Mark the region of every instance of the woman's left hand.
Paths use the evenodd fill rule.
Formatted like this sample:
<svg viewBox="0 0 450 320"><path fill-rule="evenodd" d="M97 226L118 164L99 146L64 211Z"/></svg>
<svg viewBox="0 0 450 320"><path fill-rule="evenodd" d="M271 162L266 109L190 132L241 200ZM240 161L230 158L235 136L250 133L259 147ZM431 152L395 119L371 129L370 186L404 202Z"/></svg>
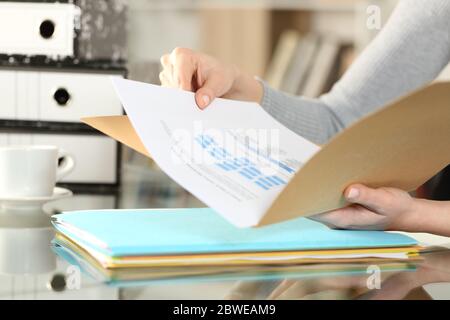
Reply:
<svg viewBox="0 0 450 320"><path fill-rule="evenodd" d="M350 185L345 191L344 196L351 205L340 209L312 216L311 219L319 221L333 228L346 229L388 230L409 231L410 225L417 213L417 199L413 198L406 192L402 190L393 188L378 188L374 189L360 184Z"/></svg>

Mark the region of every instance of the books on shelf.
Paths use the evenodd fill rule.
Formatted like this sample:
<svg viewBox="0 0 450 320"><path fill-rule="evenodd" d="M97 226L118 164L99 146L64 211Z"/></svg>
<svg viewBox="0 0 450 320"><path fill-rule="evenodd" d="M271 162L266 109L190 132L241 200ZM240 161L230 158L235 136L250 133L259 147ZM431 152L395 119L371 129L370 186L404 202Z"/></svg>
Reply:
<svg viewBox="0 0 450 320"><path fill-rule="evenodd" d="M319 43L319 38L313 34L308 34L308 35L301 37L296 47L296 49L289 64L288 69L284 76L280 90L287 93L294 94L300 93L308 78L311 65L315 59L315 57Z"/></svg>
<svg viewBox="0 0 450 320"><path fill-rule="evenodd" d="M340 45L337 40L329 38L323 38L320 42L315 58L312 63L309 75L302 90L297 93L307 97L313 98L317 97L324 92L327 83L337 62L340 49Z"/></svg>
<svg viewBox="0 0 450 320"><path fill-rule="evenodd" d="M286 30L281 35L274 52L273 57L269 63L265 79L270 86L284 92L296 95L302 95L313 98L317 97L328 89L332 83L336 82L343 72L349 65L353 49L345 43L334 37L321 35L317 35L313 33L302 35L297 31L293 30Z"/></svg>
<svg viewBox="0 0 450 320"><path fill-rule="evenodd" d="M269 64L265 77L265 79L269 85L276 89L280 89L283 83L283 80L295 55L298 44L300 38L300 34L294 30L285 30L281 35L274 52L273 57Z"/></svg>

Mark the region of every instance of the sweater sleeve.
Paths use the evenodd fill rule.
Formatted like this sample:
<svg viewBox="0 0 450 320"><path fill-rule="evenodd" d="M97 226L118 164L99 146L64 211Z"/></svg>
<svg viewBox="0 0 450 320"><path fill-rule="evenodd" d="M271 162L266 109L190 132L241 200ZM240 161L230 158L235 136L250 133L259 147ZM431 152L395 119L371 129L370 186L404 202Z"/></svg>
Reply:
<svg viewBox="0 0 450 320"><path fill-rule="evenodd" d="M360 55L340 80L335 84L330 92L316 99L288 95L273 89L263 82L264 91L262 107L275 118L296 133L317 143L324 143L338 132L366 114L374 111L393 100L434 80L450 60L450 0L401 0L387 22L385 26Z"/></svg>

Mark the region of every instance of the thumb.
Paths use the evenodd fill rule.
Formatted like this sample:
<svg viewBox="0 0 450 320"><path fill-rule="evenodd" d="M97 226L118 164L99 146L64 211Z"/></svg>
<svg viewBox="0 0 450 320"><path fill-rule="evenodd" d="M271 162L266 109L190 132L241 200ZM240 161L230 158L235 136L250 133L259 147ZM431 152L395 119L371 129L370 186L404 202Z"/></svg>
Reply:
<svg viewBox="0 0 450 320"><path fill-rule="evenodd" d="M389 205L392 195L384 189L375 189L359 184L355 184L346 188L344 195L348 202L358 204L363 206L374 212L382 213Z"/></svg>
<svg viewBox="0 0 450 320"><path fill-rule="evenodd" d="M225 92L223 81L221 76L216 75L212 75L211 77L207 78L201 88L198 89L195 94L195 99L197 104L200 109L203 109L210 105L213 100L217 97L222 96Z"/></svg>

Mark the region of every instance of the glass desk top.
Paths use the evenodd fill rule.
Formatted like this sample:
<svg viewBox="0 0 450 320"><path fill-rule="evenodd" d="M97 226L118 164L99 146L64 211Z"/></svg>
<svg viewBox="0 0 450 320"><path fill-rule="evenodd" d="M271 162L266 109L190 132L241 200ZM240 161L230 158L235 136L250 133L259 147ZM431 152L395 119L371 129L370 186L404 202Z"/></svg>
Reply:
<svg viewBox="0 0 450 320"><path fill-rule="evenodd" d="M201 203L158 170L150 168L147 163L125 165L122 174L122 188L114 194L75 193L73 197L46 204L43 211L29 212L11 209L0 210L0 299L216 299L450 299L450 250L442 249L423 254L421 260L415 263L359 264L322 264L297 266L228 268L205 268L201 269L185 268L184 272L162 272L150 271L128 279L114 280L102 278L90 270L87 262L55 253L49 245L55 234L50 224L50 215L67 210L125 208L202 207Z"/></svg>

